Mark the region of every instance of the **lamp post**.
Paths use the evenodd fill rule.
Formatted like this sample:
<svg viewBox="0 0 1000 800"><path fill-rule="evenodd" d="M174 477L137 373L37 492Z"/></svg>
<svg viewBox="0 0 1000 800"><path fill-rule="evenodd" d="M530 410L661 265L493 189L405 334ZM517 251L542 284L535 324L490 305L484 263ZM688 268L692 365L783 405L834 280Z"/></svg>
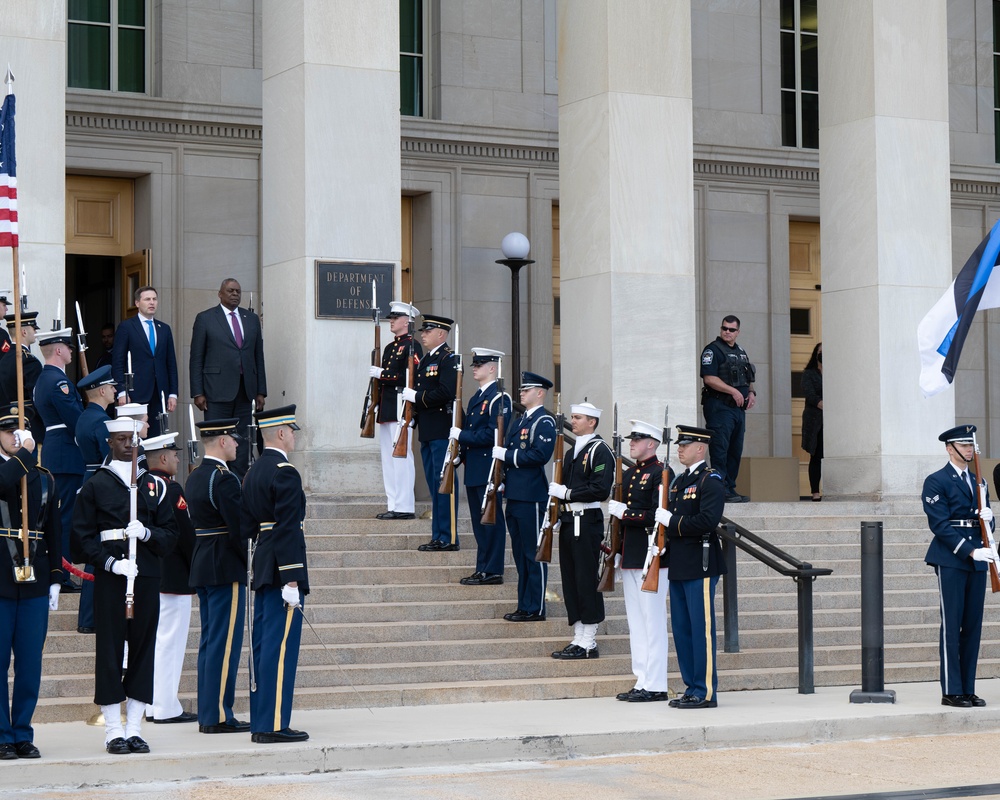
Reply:
<svg viewBox="0 0 1000 800"><path fill-rule="evenodd" d="M527 258L530 248L529 240L522 234L515 231L506 235L502 241L501 248L505 258L494 262L509 267L511 274L511 317L513 396L518 397L521 378L520 357L519 294L519 273L522 268L535 262Z"/></svg>

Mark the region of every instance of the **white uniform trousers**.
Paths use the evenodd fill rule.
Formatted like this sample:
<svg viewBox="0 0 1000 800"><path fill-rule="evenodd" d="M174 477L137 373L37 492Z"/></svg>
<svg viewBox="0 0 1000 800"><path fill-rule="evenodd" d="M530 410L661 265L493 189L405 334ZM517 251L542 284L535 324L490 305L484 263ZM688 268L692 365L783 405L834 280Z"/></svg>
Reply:
<svg viewBox="0 0 1000 800"><path fill-rule="evenodd" d="M394 438L398 425L395 421L377 425L380 442L383 477L388 510L403 513L414 513L415 507L414 489L415 477L415 466L412 448L408 450L405 458L396 458L392 456ZM410 430L410 436L414 435L414 430Z"/></svg>
<svg viewBox="0 0 1000 800"><path fill-rule="evenodd" d="M632 670L636 677L635 688L655 692L667 692L668 622L667 608L668 588L667 568L660 571L657 593L641 592L642 578L642 569L622 569L618 571L622 580L629 632Z"/></svg>
<svg viewBox="0 0 1000 800"><path fill-rule="evenodd" d="M151 708L153 719L169 719L182 713L183 709L178 697L178 691L188 638L192 606L192 595L181 595L160 593L159 619L156 632L153 676L154 680L153 701Z"/></svg>

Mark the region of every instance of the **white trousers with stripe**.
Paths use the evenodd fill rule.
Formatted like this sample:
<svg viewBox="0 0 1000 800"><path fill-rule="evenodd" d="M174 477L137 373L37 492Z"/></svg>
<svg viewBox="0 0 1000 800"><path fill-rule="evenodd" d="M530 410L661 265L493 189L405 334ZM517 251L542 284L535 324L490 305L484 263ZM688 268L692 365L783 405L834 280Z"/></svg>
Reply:
<svg viewBox="0 0 1000 800"><path fill-rule="evenodd" d="M622 569L618 572L622 581L629 632L632 670L636 677L635 688L655 692L667 692L668 630L668 620L667 605L668 585L667 568L660 571L657 593L642 592L642 569Z"/></svg>

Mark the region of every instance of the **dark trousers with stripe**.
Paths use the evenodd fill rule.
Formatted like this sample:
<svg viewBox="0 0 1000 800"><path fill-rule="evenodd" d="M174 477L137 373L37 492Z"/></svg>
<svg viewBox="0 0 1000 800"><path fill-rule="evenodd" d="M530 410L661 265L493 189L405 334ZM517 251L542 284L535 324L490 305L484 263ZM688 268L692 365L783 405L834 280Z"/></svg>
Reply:
<svg viewBox="0 0 1000 800"><path fill-rule="evenodd" d="M714 609L714 598L719 576L693 580L669 580L670 619L679 669L688 694L703 699L711 700L716 699L718 680L716 657L716 625Z"/></svg>
<svg viewBox="0 0 1000 800"><path fill-rule="evenodd" d="M981 635L987 575L987 571L971 571L936 565L940 598L941 625L939 638L940 678L943 695L962 695L975 693L975 682Z"/></svg>
<svg viewBox="0 0 1000 800"><path fill-rule="evenodd" d="M282 599L280 586L270 586L257 589L254 596L252 654L257 690L250 694L251 733L272 732L289 727L302 626L302 612L298 609L286 607Z"/></svg>
<svg viewBox="0 0 1000 800"><path fill-rule="evenodd" d="M504 554L506 538L506 527L501 507L501 499L497 497L497 508L494 525L483 525L481 511L482 503L486 490L485 486L467 486L466 491L473 530L477 544L476 571L488 574L504 574Z"/></svg>
<svg viewBox="0 0 1000 800"><path fill-rule="evenodd" d="M236 680L242 647L246 608L246 586L235 583L198 588L201 631L198 653L198 717L200 725L217 725L234 719L233 706L235 698Z"/></svg>
<svg viewBox="0 0 1000 800"><path fill-rule="evenodd" d="M439 494L440 475L447 454L448 438L421 442L421 457L432 506L432 540L447 543L452 543L451 518L451 508L449 504L454 502L456 511L456 527L454 544L459 544L457 528L457 507L459 491L459 482L455 482L453 495Z"/></svg>
<svg viewBox="0 0 1000 800"><path fill-rule="evenodd" d="M531 502L507 500L503 510L506 526L510 536L513 559L518 575L517 605L520 610L531 613L545 613L545 593L547 578L548 565L535 560L538 535L546 506L546 502Z"/></svg>
<svg viewBox="0 0 1000 800"><path fill-rule="evenodd" d="M48 594L42 596L24 599L0 598L0 674L7 676L12 654L14 663L14 677L11 696L5 691L0 702L0 743L7 744L33 740L32 717L38 700L42 666L42 653L47 631L48 615Z"/></svg>
<svg viewBox="0 0 1000 800"><path fill-rule="evenodd" d="M62 527L62 552L68 561L71 551L70 538L72 530L72 518L76 497L82 485L84 476L77 474L53 473L56 492L59 498L60 510L60 519ZM62 571L62 581L65 585L71 582L71 575L66 569Z"/></svg>
<svg viewBox="0 0 1000 800"><path fill-rule="evenodd" d="M596 589L599 577L600 549L604 531L603 512L598 508L584 510L578 518L572 513L563 513L560 518L561 526L559 533L559 558L564 600L570 626L579 621L585 624L598 624L605 619L604 595Z"/></svg>

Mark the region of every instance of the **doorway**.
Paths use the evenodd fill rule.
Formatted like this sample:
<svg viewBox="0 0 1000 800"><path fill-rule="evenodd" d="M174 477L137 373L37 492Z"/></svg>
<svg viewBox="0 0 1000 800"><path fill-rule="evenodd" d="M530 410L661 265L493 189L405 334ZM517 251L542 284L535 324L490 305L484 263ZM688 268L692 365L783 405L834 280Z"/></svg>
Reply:
<svg viewBox="0 0 1000 800"><path fill-rule="evenodd" d="M793 451L800 459L799 478L799 496L810 497L808 474L809 453L801 449L802 431L802 415L805 405L801 384L801 376L814 348L822 339L820 224L813 221L789 221L790 321L792 443Z"/></svg>

